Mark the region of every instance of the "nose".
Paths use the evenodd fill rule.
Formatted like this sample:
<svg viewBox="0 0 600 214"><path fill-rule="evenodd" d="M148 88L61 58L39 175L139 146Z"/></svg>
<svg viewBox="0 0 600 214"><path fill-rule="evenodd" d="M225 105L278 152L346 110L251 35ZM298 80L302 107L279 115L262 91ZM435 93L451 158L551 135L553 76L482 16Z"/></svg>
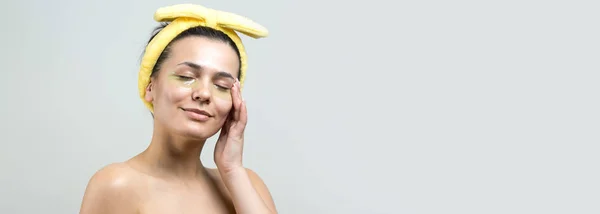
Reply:
<svg viewBox="0 0 600 214"><path fill-rule="evenodd" d="M199 83L193 90L192 94L192 98L194 101L198 101L202 103L207 103L210 101L211 93L209 88L208 88L210 84L203 83Z"/></svg>

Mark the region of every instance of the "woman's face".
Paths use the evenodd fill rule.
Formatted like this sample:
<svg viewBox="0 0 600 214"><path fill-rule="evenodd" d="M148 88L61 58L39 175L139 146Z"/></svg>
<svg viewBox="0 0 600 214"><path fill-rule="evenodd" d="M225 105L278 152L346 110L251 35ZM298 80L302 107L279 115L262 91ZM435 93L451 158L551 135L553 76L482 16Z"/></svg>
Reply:
<svg viewBox="0 0 600 214"><path fill-rule="evenodd" d="M206 139L217 133L227 118L232 107L231 88L237 79L239 67L239 59L234 49L224 42L203 37L191 36L179 40L173 43L170 48L170 53L168 57L163 63L157 76L151 80L147 90L145 99L154 105L154 119L171 132L197 139Z"/></svg>

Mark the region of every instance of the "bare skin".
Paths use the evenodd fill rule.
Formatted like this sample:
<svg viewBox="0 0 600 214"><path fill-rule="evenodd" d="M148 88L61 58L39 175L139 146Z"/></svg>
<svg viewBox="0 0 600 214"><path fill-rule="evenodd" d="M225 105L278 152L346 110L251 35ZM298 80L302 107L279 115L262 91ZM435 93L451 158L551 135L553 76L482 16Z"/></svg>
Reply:
<svg viewBox="0 0 600 214"><path fill-rule="evenodd" d="M246 107L240 92L239 83L234 77L238 76L239 64L237 56L233 49L223 42L202 37L193 36L185 38L174 43L171 48L171 53L147 88L145 99L154 104L154 131L151 143L145 151L124 162L110 164L96 172L90 180L83 199L80 214L147 214L222 213L273 214L277 213L271 194L261 178L253 171L242 166L243 134L247 121ZM199 158L206 140L222 129L214 151L214 159L217 169L210 169L205 167Z"/></svg>

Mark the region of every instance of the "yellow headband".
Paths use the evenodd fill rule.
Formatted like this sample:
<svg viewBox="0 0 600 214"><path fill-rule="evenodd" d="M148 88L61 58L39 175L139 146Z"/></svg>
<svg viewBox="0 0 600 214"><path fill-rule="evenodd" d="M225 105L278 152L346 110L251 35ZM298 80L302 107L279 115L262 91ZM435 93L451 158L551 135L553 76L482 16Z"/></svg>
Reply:
<svg viewBox="0 0 600 214"><path fill-rule="evenodd" d="M153 112L153 105L145 100L145 96L146 88L150 81L150 76L158 58L169 43L179 34L188 29L199 26L203 26L212 28L221 31L231 38L237 47L240 53L240 85L243 86L246 74L247 62L247 58L244 47L241 40L236 31L256 39L268 36L268 30L264 27L247 18L231 13L207 8L199 5L187 4L180 4L171 6L159 8L154 15L154 20L158 22L170 22L167 26L158 33L147 46L140 67L138 79L139 94L145 105Z"/></svg>

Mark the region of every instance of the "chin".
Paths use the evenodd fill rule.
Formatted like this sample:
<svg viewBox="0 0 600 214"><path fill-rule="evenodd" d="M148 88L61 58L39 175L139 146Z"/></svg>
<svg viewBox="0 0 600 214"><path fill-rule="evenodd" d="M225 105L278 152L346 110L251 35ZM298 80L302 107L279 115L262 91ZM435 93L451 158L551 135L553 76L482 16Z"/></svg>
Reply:
<svg viewBox="0 0 600 214"><path fill-rule="evenodd" d="M194 124L189 124L185 126L180 127L180 131L182 135L188 137L192 139L205 140L215 135L219 130L220 129L215 128L208 124L200 124L196 123Z"/></svg>

